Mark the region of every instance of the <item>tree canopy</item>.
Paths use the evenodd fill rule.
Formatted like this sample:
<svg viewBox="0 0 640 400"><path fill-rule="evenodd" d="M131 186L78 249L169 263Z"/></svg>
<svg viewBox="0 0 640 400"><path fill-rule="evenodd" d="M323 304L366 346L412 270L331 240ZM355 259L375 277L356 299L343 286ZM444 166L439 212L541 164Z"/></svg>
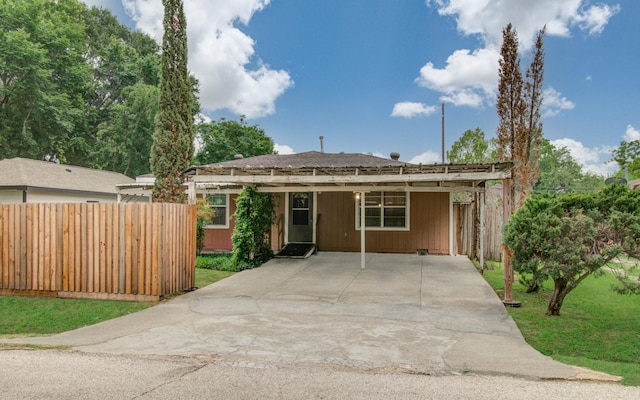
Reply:
<svg viewBox="0 0 640 400"><path fill-rule="evenodd" d="M584 172L581 165L574 159L566 147L557 148L548 140L542 137L540 145L539 176L539 180L534 186L534 192L542 193L582 191L596 190L604 187L604 178L592 173Z"/></svg>
<svg viewBox="0 0 640 400"><path fill-rule="evenodd" d="M485 137L485 133L478 127L474 130L466 130L461 137L452 144L451 149L447 153L447 159L452 163L483 163L496 161L495 146L495 139L488 141Z"/></svg>
<svg viewBox="0 0 640 400"><path fill-rule="evenodd" d="M235 155L240 154L244 157L249 157L268 154L274 154L274 141L257 125L248 125L245 119L241 117L239 122L222 118L220 120L202 123L197 125L197 136L201 142L201 146L195 157L195 163L199 165L204 165L233 159Z"/></svg>
<svg viewBox="0 0 640 400"><path fill-rule="evenodd" d="M148 124L157 111L157 93L160 76L159 47L151 37L122 26L108 10L86 6L77 0L8 0L0 2L0 158L21 157L40 159L46 154L54 154L64 163L117 171L132 176L150 171L148 158L154 126Z"/></svg>
<svg viewBox="0 0 640 400"><path fill-rule="evenodd" d="M612 161L616 162L620 168L620 173L628 173L629 179L636 179L640 178L640 140L634 140L632 141L622 141L618 147L612 151Z"/></svg>

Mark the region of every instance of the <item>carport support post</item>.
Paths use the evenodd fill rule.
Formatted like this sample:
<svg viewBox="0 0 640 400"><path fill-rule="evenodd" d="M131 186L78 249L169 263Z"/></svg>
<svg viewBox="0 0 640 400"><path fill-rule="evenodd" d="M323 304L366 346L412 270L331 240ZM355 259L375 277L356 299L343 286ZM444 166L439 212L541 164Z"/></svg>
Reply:
<svg viewBox="0 0 640 400"><path fill-rule="evenodd" d="M479 252L478 256L480 263L480 267L483 272L484 270L484 243L485 223L484 219L485 197L485 191L483 187L482 192L478 194L479 198L479 221L480 225L479 234Z"/></svg>
<svg viewBox="0 0 640 400"><path fill-rule="evenodd" d="M361 269L365 269L365 242L366 244L365 229L366 224L365 221L365 191L360 192L360 219L361 241Z"/></svg>
<svg viewBox="0 0 640 400"><path fill-rule="evenodd" d="M191 181L187 183L188 189L188 204L192 205L197 203L196 202L196 186L195 182Z"/></svg>
<svg viewBox="0 0 640 400"><path fill-rule="evenodd" d="M512 296L513 272L511 261L511 255L509 250L503 240L503 249L504 279L504 298L503 303L506 305L510 305L514 303ZM503 180L503 238L504 236L504 228L508 222L512 213L513 199L513 180L510 178Z"/></svg>

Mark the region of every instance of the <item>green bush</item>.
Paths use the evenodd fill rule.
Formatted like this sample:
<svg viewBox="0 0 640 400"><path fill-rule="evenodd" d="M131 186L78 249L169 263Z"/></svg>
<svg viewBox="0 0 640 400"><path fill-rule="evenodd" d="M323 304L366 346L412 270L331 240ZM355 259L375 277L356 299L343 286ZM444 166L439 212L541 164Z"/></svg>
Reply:
<svg viewBox="0 0 640 400"><path fill-rule="evenodd" d="M623 185L612 185L599 192L536 196L529 198L525 203L512 217L505 229L505 242L513 252L513 269L527 279L530 290L548 279L553 281L554 287L548 306L547 313L551 315L559 315L565 297L588 276L601 274L600 269L623 254L633 257L640 257L640 191L633 191ZM633 292L634 282L627 278L622 279L626 292Z"/></svg>
<svg viewBox="0 0 640 400"><path fill-rule="evenodd" d="M229 266L231 257L231 253L217 253L215 254L201 254L196 257L196 268L224 271L230 271Z"/></svg>
<svg viewBox="0 0 640 400"><path fill-rule="evenodd" d="M236 271L253 268L262 264L273 256L268 239L268 233L273 220L274 210L272 199L269 194L258 192L255 188L245 187L236 200L236 210L234 214L235 222L235 228L232 236L233 250L232 262Z"/></svg>

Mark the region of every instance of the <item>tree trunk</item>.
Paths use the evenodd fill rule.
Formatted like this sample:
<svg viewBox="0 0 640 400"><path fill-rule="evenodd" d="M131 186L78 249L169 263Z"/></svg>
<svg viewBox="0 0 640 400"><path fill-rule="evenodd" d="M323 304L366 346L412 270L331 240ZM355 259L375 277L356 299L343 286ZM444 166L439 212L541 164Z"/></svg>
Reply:
<svg viewBox="0 0 640 400"><path fill-rule="evenodd" d="M540 288L537 282L537 277L535 273L532 276L528 286L526 290L526 293L536 293L538 292Z"/></svg>
<svg viewBox="0 0 640 400"><path fill-rule="evenodd" d="M560 315L560 310L562 306L564 299L571 289L567 285L567 281L563 279L555 279L554 282L554 290L549 301L547 310L547 314L556 316Z"/></svg>

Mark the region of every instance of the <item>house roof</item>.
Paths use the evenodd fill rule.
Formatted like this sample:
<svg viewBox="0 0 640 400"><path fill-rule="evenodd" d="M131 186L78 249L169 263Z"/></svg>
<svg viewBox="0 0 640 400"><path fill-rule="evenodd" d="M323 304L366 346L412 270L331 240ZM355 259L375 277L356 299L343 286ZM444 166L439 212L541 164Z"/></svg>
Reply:
<svg viewBox="0 0 640 400"><path fill-rule="evenodd" d="M216 186L227 184L260 186L265 190L285 190L303 187L319 190L345 190L380 187L388 188L392 186L406 190L409 186L416 190L419 185L425 190L434 190L433 188L474 187L487 180L507 178L511 176L511 163L475 164L436 164L430 165L414 164L362 154L346 153L324 153L312 151L304 153L281 155L267 155L234 160L201 166L195 166L186 170L187 180L200 184L210 184Z"/></svg>
<svg viewBox="0 0 640 400"><path fill-rule="evenodd" d="M241 158L203 166L203 168L249 168L253 169L270 168L327 168L350 167L379 167L400 166L407 165L407 163L360 153L328 153L313 151L308 152L282 155L276 154L264 155L246 158Z"/></svg>
<svg viewBox="0 0 640 400"><path fill-rule="evenodd" d="M36 188L59 191L85 192L107 194L117 194L116 184L136 182L131 178L119 173L56 163L22 158L0 159L0 189L13 188L17 189L30 188Z"/></svg>

